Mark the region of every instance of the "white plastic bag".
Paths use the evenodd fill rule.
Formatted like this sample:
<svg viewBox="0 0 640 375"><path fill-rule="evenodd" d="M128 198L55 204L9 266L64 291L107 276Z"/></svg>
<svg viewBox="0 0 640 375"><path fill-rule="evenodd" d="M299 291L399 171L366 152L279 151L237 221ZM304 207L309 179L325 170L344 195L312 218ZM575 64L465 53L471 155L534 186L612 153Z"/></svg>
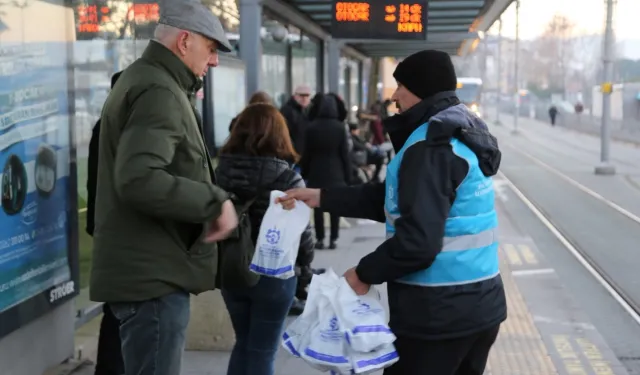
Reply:
<svg viewBox="0 0 640 375"><path fill-rule="evenodd" d="M390 343L376 350L367 353L351 350L349 354L351 361L353 373L360 374L368 373L385 368L390 366L399 360L398 354L393 344Z"/></svg>
<svg viewBox="0 0 640 375"><path fill-rule="evenodd" d="M309 293L304 312L288 327L283 335L282 345L293 355L303 359L313 368L336 375L368 374L391 365L399 359L393 343L395 337L390 331L386 323L386 315L380 303L380 295L373 286L366 296L357 296L349 286L345 279L337 276L333 270L329 269L323 275L314 275L309 288ZM363 351L359 348L374 348ZM365 329L368 327L377 327L374 329ZM357 344L350 345L351 341Z"/></svg>
<svg viewBox="0 0 640 375"><path fill-rule="evenodd" d="M300 358L301 356L300 352L303 351L308 342L311 332L318 324L318 316L316 307L306 304L303 313L290 324L282 335L282 346L291 354L296 357ZM309 309L311 306L312 310Z"/></svg>
<svg viewBox="0 0 640 375"><path fill-rule="evenodd" d="M308 338L304 344L305 348L301 353L301 357L309 364L314 367L325 371L334 370L341 373L350 370L351 366L350 360L346 355L346 342L343 332L340 327L339 322L332 305L332 300L336 294L339 283L339 278L331 268L323 274L319 275L314 275L311 282L310 289L313 293L308 296L307 303L311 300L316 307L318 322L310 332Z"/></svg>
<svg viewBox="0 0 640 375"><path fill-rule="evenodd" d="M303 313L290 324L282 335L282 346L290 353L296 357L303 358L303 353L309 346L313 332L319 325L319 303L324 296L322 294L322 289L326 287L330 288L335 285L339 278L333 270L329 269L324 274L318 275L313 275L309 286L307 299ZM320 361L314 362L307 362L310 366L323 372L331 371L331 367Z"/></svg>
<svg viewBox="0 0 640 375"><path fill-rule="evenodd" d="M307 205L298 201L292 210L285 210L281 204L276 204L274 199L287 195L283 192L275 190L270 194L270 204L263 219L256 245L256 249L250 267L252 271L258 274L283 279L288 279L295 276L295 263L298 253L301 234L308 225L311 211Z"/></svg>
<svg viewBox="0 0 640 375"><path fill-rule="evenodd" d="M294 356L299 358L309 342L311 332L318 324L318 304L320 293L320 287L322 284L322 275L313 275L312 280L309 286L307 298L303 312L288 326L282 336L282 346L290 353Z"/></svg>
<svg viewBox="0 0 640 375"><path fill-rule="evenodd" d="M396 337L388 326L386 314L384 308L380 302L380 296L377 290L372 286L366 295L358 296L349 285L344 278L340 278L337 292L332 302L349 346L357 352L367 353L386 346L394 342Z"/></svg>
<svg viewBox="0 0 640 375"><path fill-rule="evenodd" d="M319 302L319 323L311 332L308 345L302 353L301 357L310 364L318 365L337 372L342 373L351 369L351 362L347 355L347 350L344 334L340 328L339 321L334 312L330 302L325 296L322 296Z"/></svg>

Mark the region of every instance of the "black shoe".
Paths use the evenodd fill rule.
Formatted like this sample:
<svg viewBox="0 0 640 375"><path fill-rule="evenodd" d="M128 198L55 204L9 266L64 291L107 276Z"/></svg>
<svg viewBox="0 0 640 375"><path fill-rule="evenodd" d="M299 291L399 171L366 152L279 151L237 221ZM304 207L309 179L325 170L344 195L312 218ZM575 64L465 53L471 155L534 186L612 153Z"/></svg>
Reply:
<svg viewBox="0 0 640 375"><path fill-rule="evenodd" d="M319 268L315 269L312 269L312 273L318 275L323 274L327 271L326 270L325 268Z"/></svg>
<svg viewBox="0 0 640 375"><path fill-rule="evenodd" d="M308 292L305 290L301 290L296 292L294 301L298 301L303 300L301 301L306 301L308 297Z"/></svg>
<svg viewBox="0 0 640 375"><path fill-rule="evenodd" d="M289 315L292 316L297 316L301 315L304 310L305 305L305 301L297 299L294 299L293 303L289 311Z"/></svg>
<svg viewBox="0 0 640 375"><path fill-rule="evenodd" d="M337 249L337 245L335 241L331 241L329 247L329 249L333 250Z"/></svg>
<svg viewBox="0 0 640 375"><path fill-rule="evenodd" d="M315 249L321 250L324 249L324 243L321 241L319 241L315 243Z"/></svg>

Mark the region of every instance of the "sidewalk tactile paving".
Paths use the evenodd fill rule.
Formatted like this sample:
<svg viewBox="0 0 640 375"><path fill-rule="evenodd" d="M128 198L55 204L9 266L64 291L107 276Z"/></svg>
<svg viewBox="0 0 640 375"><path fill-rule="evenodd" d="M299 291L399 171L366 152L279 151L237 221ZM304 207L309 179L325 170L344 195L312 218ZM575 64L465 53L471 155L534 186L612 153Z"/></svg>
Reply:
<svg viewBox="0 0 640 375"><path fill-rule="evenodd" d="M507 297L508 313L508 318L502 325L498 338L490 354L487 373L493 375L557 375L558 373L551 359L522 296L511 274L511 270L505 259L502 249L500 255L502 277L504 282Z"/></svg>

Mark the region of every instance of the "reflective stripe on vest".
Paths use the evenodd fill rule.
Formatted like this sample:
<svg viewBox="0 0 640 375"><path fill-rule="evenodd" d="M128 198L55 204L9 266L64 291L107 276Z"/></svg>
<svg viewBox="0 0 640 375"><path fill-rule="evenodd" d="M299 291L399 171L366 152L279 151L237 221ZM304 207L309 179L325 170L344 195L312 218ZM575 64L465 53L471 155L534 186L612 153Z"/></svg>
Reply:
<svg viewBox="0 0 640 375"><path fill-rule="evenodd" d="M468 234L457 236L445 236L443 239L443 247L441 251L458 251L470 249L475 249L488 246L498 241L498 228L490 228L475 234ZM393 215L384 210L388 221L393 224L400 215ZM388 230L386 238L390 238L396 233Z"/></svg>

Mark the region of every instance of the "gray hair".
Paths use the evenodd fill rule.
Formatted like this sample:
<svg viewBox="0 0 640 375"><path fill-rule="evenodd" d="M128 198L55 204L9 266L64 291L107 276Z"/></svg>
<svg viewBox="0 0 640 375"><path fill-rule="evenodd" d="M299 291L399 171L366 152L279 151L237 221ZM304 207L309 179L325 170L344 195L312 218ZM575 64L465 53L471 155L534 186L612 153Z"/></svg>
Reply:
<svg viewBox="0 0 640 375"><path fill-rule="evenodd" d="M169 25L163 24L158 24L155 29L153 39L163 44L175 38L182 30L178 28Z"/></svg>

